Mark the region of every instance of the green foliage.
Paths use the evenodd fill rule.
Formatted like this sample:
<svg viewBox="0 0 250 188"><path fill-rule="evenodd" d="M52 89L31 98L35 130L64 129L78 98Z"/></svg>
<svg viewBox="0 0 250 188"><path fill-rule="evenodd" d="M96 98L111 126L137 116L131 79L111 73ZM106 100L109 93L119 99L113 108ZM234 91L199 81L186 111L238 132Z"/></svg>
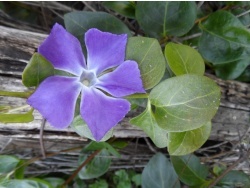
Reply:
<svg viewBox="0 0 250 188"><path fill-rule="evenodd" d="M180 76L171 78L166 80L162 82L154 88L150 93L149 97L151 104L155 106L155 119L159 126L168 131L173 132L180 132L192 130L196 129L205 124L203 123L211 120L217 111L220 101L220 88L210 79L206 77L197 75L186 74Z"/></svg>
<svg viewBox="0 0 250 188"><path fill-rule="evenodd" d="M26 113L20 114L1 114L0 112L0 122L3 123L26 123L30 122L34 120L33 113L33 109L32 109Z"/></svg>
<svg viewBox="0 0 250 188"><path fill-rule="evenodd" d="M157 84L158 84L161 79L162 78L165 71L165 63L166 65L165 59L158 41L155 39L143 37L131 37L128 41L126 52L126 59L129 60L134 60L138 63L143 83L145 89L149 89L153 87Z"/></svg>
<svg viewBox="0 0 250 188"><path fill-rule="evenodd" d="M178 175L180 180L184 183L189 186L194 186L201 185L207 182L205 180L208 175L208 168L200 163L199 159L196 156L192 155L187 155L185 156L171 156L170 158L175 170Z"/></svg>
<svg viewBox="0 0 250 188"><path fill-rule="evenodd" d="M196 18L197 8L195 2L137 2L136 9L136 18L139 23L140 27L143 29L146 34L152 37L158 38L162 38L168 35L181 36L188 32L193 26Z"/></svg>
<svg viewBox="0 0 250 188"><path fill-rule="evenodd" d="M22 80L23 84L27 87L37 86L46 78L50 76L54 75L54 69L53 65L49 62L41 55L37 53L34 53L32 57L24 70L22 76Z"/></svg>
<svg viewBox="0 0 250 188"><path fill-rule="evenodd" d="M95 181L95 183L89 185L89 188L108 188L108 182L107 184L106 180L102 179Z"/></svg>
<svg viewBox="0 0 250 188"><path fill-rule="evenodd" d="M11 172L15 170L16 166L19 164L20 160L17 158L12 156L6 155L0 155L0 175L6 174Z"/></svg>
<svg viewBox="0 0 250 188"><path fill-rule="evenodd" d="M180 44L175 44L171 42L166 45L165 50L165 56L171 69L174 73L176 75L188 74L192 74L203 75L205 71L205 65L203 60L201 56L196 50L189 46Z"/></svg>
<svg viewBox="0 0 250 188"><path fill-rule="evenodd" d="M239 20L239 19L232 14L226 11L217 11L209 16L209 18L203 23L199 25L202 30L202 35L200 39L199 46L199 50L204 58L208 61L212 63L215 67L216 73L219 77L226 79L234 79L240 76L246 68L250 63L249 59L250 47L250 33L245 27Z"/></svg>
<svg viewBox="0 0 250 188"><path fill-rule="evenodd" d="M7 182L4 186L4 188L54 188L53 186L46 181L40 179L32 178L33 179L17 180L11 180Z"/></svg>
<svg viewBox="0 0 250 188"><path fill-rule="evenodd" d="M157 147L161 148L166 147L168 143L167 136L167 131L158 126L153 113L151 107L150 101L148 101L147 109L141 114L138 116L130 120L131 125L135 125L143 130L151 139Z"/></svg>
<svg viewBox="0 0 250 188"><path fill-rule="evenodd" d="M152 157L149 162L144 169L142 173L142 187L145 188L164 188L169 187L176 188L180 188L180 183L177 175L172 165L164 155L160 153L158 153Z"/></svg>
<svg viewBox="0 0 250 188"><path fill-rule="evenodd" d="M121 1L117 2L113 1L106 1L102 3L104 6L115 11L116 12L117 12L122 15L132 19L135 18L135 2L131 1Z"/></svg>

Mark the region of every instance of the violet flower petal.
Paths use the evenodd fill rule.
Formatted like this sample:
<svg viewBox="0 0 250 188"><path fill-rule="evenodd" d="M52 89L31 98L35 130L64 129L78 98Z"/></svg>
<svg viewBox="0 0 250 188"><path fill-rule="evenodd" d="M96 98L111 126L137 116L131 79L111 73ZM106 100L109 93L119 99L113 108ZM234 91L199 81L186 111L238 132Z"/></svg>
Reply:
<svg viewBox="0 0 250 188"><path fill-rule="evenodd" d="M80 76L82 69L86 67L85 59L82 50L81 45L77 38L76 38L71 34L64 29L61 25L57 24L55 24L52 29L50 34L40 46L37 51L42 55L49 61L51 62L54 67L54 68L66 71L72 73L72 74Z"/></svg>
<svg viewBox="0 0 250 188"><path fill-rule="evenodd" d="M102 32L97 29L89 29L85 34L85 42L87 49L88 54L87 61L87 66L89 70L94 70L98 76L101 72L102 72L108 69L119 65L124 62L126 45L127 39L127 34L117 35L106 32Z"/></svg>
<svg viewBox="0 0 250 188"><path fill-rule="evenodd" d="M140 71L138 67L138 65L135 61L127 60L119 66L112 72L105 74L100 77L99 76L99 80L95 85L95 87L97 87L109 93L110 94L115 97L121 97L136 93L145 93L145 91L143 87L142 81L140 77Z"/></svg>
<svg viewBox="0 0 250 188"><path fill-rule="evenodd" d="M92 87L90 88L84 86L82 93L82 96L80 108L80 112L83 119L84 119L92 133L93 137L97 140L95 141L100 141L110 129L114 127L118 122L122 120L130 109L130 104L127 100L123 99L112 98L107 96L99 90Z"/></svg>
<svg viewBox="0 0 250 188"><path fill-rule="evenodd" d="M56 128L61 129L66 128L72 121L74 117L75 106L77 98L81 92L82 86L78 78L72 77L52 76L47 78L42 82L34 93L28 98L27 103L39 111L42 115L50 124Z"/></svg>

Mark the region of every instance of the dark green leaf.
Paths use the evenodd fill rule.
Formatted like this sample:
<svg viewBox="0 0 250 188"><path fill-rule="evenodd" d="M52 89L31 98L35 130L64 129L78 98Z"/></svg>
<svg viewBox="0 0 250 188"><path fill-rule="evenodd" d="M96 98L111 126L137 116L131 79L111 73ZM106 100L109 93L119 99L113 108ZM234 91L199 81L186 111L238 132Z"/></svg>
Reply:
<svg viewBox="0 0 250 188"><path fill-rule="evenodd" d="M102 179L98 180L96 180L95 183L89 185L89 188L108 188L108 184L106 180Z"/></svg>
<svg viewBox="0 0 250 188"><path fill-rule="evenodd" d="M48 177L43 179L48 182L52 185L53 188L57 188L58 186L58 188L66 181L64 179L55 177Z"/></svg>
<svg viewBox="0 0 250 188"><path fill-rule="evenodd" d="M130 31L124 23L117 18L107 13L103 12L98 12L78 11L74 11L76 12L71 12L64 15L64 20L67 31L68 31L78 38L78 39L81 43L84 50L85 52L84 35L86 31L92 28L96 28L100 30L117 34L123 34L125 33L129 35L127 36L131 36L131 32Z"/></svg>
<svg viewBox="0 0 250 188"><path fill-rule="evenodd" d="M130 120L130 123L137 126L143 130L151 139L157 147L161 148L166 147L168 143L167 136L167 131L158 126L151 108L150 100L147 106L147 108L143 113L136 117Z"/></svg>
<svg viewBox="0 0 250 188"><path fill-rule="evenodd" d="M93 137L91 132L90 129L89 129L87 124L85 123L80 115L79 115L77 116L76 116L70 126L71 126L72 129L78 134L83 137L85 137L95 141L94 137ZM112 129L102 138L101 142L103 142L109 139L113 134L113 129Z"/></svg>
<svg viewBox="0 0 250 188"><path fill-rule="evenodd" d="M22 76L22 80L23 84L27 87L37 86L46 78L50 76L54 75L54 68L51 63L46 60L43 56L37 53L34 53L31 59L24 70Z"/></svg>
<svg viewBox="0 0 250 188"><path fill-rule="evenodd" d="M180 44L176 44L171 42L166 45L165 50L165 56L169 65L171 69L174 73L176 75L188 74L192 74L203 75L205 71L205 65L203 60L201 56L196 50L189 46Z"/></svg>
<svg viewBox="0 0 250 188"><path fill-rule="evenodd" d="M190 153L196 150L202 146L209 137L210 136L211 128L211 122L209 122L207 123L201 127L193 130L182 132L170 132L168 135L169 142L168 145L168 150L170 155L185 155Z"/></svg>
<svg viewBox="0 0 250 188"><path fill-rule="evenodd" d="M209 17L203 24L199 25L203 32L199 43L199 50L204 58L215 66L216 72L217 75L225 79L234 79L241 75L245 69L250 63L249 59L250 57L250 33L239 20L239 19L232 14L226 11L217 11L209 16Z"/></svg>
<svg viewBox="0 0 250 188"><path fill-rule="evenodd" d="M157 2L137 2L136 9L136 17L141 27L145 32L147 34L152 37L159 38L165 37L168 35L181 36L188 32L193 26L195 21L197 12L197 8L195 2L167 2L161 2L155 1Z"/></svg>
<svg viewBox="0 0 250 188"><path fill-rule="evenodd" d="M103 149L100 153L93 158L86 166L82 168L78 175L80 179L91 179L96 178L101 176L107 172L111 163L111 159L108 151L104 149ZM88 157L85 152L81 153L79 160L79 165L83 163L87 158Z"/></svg>
<svg viewBox="0 0 250 188"><path fill-rule="evenodd" d="M26 123L30 122L34 120L33 114L33 110L32 108L29 112L22 114L0 114L0 122L3 123Z"/></svg>
<svg viewBox="0 0 250 188"><path fill-rule="evenodd" d="M14 176L15 174L15 179L23 179L24 177L25 165L26 167L25 162L24 160L20 160L16 167L15 173Z"/></svg>
<svg viewBox="0 0 250 188"><path fill-rule="evenodd" d="M187 155L185 156L169 156L171 157L171 161L174 167L174 168L180 179L183 183L189 186L194 186L203 184L207 181L205 180L208 174L208 168L204 165L200 164L199 158L193 155Z"/></svg>
<svg viewBox="0 0 250 188"><path fill-rule="evenodd" d="M180 188L180 183L177 175L172 165L164 155L160 153L158 153L152 157L149 162L143 170L142 175L142 187L145 188L172 188Z"/></svg>
<svg viewBox="0 0 250 188"><path fill-rule="evenodd" d="M239 81L246 82L250 82L250 66L246 69L245 70L237 79Z"/></svg>
<svg viewBox="0 0 250 188"><path fill-rule="evenodd" d="M126 52L126 59L129 60L134 60L138 63L140 71L144 86L145 89L149 89L153 87L157 84L158 84L161 79L163 76L165 71L166 65L165 59L161 49L160 45L156 39L149 38L143 37L131 37L128 41Z"/></svg>
<svg viewBox="0 0 250 188"><path fill-rule="evenodd" d="M0 155L0 175L2 174L6 174L10 172L15 170L16 166L19 164L20 160L17 158L13 156L7 155Z"/></svg>
<svg viewBox="0 0 250 188"><path fill-rule="evenodd" d="M131 187L131 181L129 177L127 172L123 169L116 171L114 177L113 175L113 180L116 185L117 188L124 188Z"/></svg>
<svg viewBox="0 0 250 188"><path fill-rule="evenodd" d="M219 185L223 188L233 188L237 187L244 188L249 188L250 186L250 179L249 175L246 174L240 171L230 171L226 176L222 178L218 184Z"/></svg>
<svg viewBox="0 0 250 188"><path fill-rule="evenodd" d="M103 2L103 4L104 6L117 12L122 15L127 17L130 18L134 19L135 17L135 2L131 1L105 1L107 2Z"/></svg>
<svg viewBox="0 0 250 188"><path fill-rule="evenodd" d="M206 77L197 75L186 74L180 76L171 78L166 80L162 82L153 89L150 94L149 97L151 104L155 106L155 117L158 125L170 132L182 132L199 128L207 122L211 121L211 120L217 111L220 101L220 89L213 80Z"/></svg>
<svg viewBox="0 0 250 188"><path fill-rule="evenodd" d="M105 149L111 154L117 157L120 157L120 155L115 148L112 147L109 143L105 142L96 142L92 141L91 143L86 146L83 150L84 152L87 151L93 151Z"/></svg>

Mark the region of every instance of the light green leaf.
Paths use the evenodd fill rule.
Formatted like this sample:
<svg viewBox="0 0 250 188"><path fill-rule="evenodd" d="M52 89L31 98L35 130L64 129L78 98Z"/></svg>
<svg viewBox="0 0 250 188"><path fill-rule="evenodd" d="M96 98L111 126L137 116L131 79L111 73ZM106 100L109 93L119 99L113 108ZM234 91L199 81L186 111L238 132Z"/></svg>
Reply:
<svg viewBox="0 0 250 188"><path fill-rule="evenodd" d="M152 157L149 162L143 170L142 175L142 187L145 188L172 188L181 188L180 184L179 179L172 165L164 155L160 153L158 153Z"/></svg>
<svg viewBox="0 0 250 188"><path fill-rule="evenodd" d="M163 76L165 71L166 65L165 59L160 46L159 42L155 39L143 37L133 37L129 38L126 50L126 59L129 60L134 60L138 63L143 83L145 89L149 89L153 87L157 84L158 84L161 79Z"/></svg>
<svg viewBox="0 0 250 188"><path fill-rule="evenodd" d="M141 27L145 32L147 34L152 37L156 38L160 38L165 37L168 35L181 36L188 32L193 26L195 22L197 12L197 8L195 2L163 2L155 1L153 2L137 2L136 9L136 17L138 22Z"/></svg>
<svg viewBox="0 0 250 188"><path fill-rule="evenodd" d="M162 82L153 89L150 94L149 97L151 104L155 106L155 118L159 126L168 131L173 132L182 132L199 128L207 122L211 121L211 120L217 111L220 101L220 89L213 80L206 77L197 75L186 74L180 76L171 78L166 80Z"/></svg>
<svg viewBox="0 0 250 188"><path fill-rule="evenodd" d="M46 78L50 76L54 75L54 69L53 65L49 62L41 55L35 52L27 65L24 70L22 76L22 80L23 84L27 87L37 86Z"/></svg>
<svg viewBox="0 0 250 188"><path fill-rule="evenodd" d="M157 147L161 148L166 147L168 143L167 136L167 131L158 126L153 113L151 107L150 101L148 101L147 107L145 111L141 114L138 116L130 120L130 123L142 129L151 139Z"/></svg>
<svg viewBox="0 0 250 188"><path fill-rule="evenodd" d="M48 182L40 179L34 178L30 179L18 180L13 179L15 180L12 180L8 181L8 182L5 186L5 188L53 188Z"/></svg>
<svg viewBox="0 0 250 188"><path fill-rule="evenodd" d="M99 153L99 154L94 157L87 165L82 168L78 175L80 179L84 179L83 180L87 179L91 179L96 178L101 176L107 172L111 163L111 159L108 151L104 149ZM87 158L88 156L86 152L82 152L79 158L79 162L78 160L79 165L83 163Z"/></svg>
<svg viewBox="0 0 250 188"><path fill-rule="evenodd" d="M210 136L211 128L211 122L209 122L207 123L201 127L193 130L182 132L170 132L168 135L169 142L168 145L168 151L170 155L185 155L195 151L196 150L202 146L209 137Z"/></svg>
<svg viewBox="0 0 250 188"><path fill-rule="evenodd" d="M33 109L32 109L26 113L22 114L0 114L0 122L3 123L26 123L30 122L34 120L33 113Z"/></svg>
<svg viewBox="0 0 250 188"><path fill-rule="evenodd" d="M92 134L89 128L88 127L88 126L79 114L78 116L76 116L70 126L71 126L72 129L78 134L83 137L89 138L90 139L94 141L96 141L92 135ZM103 142L107 140L111 137L113 136L113 129L112 129L99 141L102 142Z"/></svg>
<svg viewBox="0 0 250 188"><path fill-rule="evenodd" d="M244 25L240 21L237 17L227 11L217 11L209 16L207 20L203 23L199 25L202 30L202 35L199 42L199 50L201 54L206 60L210 62L214 65L216 70L216 74L222 78L227 79L234 79L241 75L242 73L250 63L249 59L250 57L250 33Z"/></svg>
<svg viewBox="0 0 250 188"><path fill-rule="evenodd" d="M0 175L2 174L6 174L12 171L14 171L16 167L20 161L17 157L12 156L8 155L0 155Z"/></svg>
<svg viewBox="0 0 250 188"><path fill-rule="evenodd" d="M27 98L32 94L29 92L17 92L3 91L0 90L0 96L16 97L21 98ZM0 110L1 112L1 107Z"/></svg>
<svg viewBox="0 0 250 188"><path fill-rule="evenodd" d="M127 17L130 18L134 19L135 17L135 4L136 6L135 2L131 1L106 1L102 3L104 6L117 12L122 15Z"/></svg>
<svg viewBox="0 0 250 188"><path fill-rule="evenodd" d="M204 165L200 164L199 158L193 155L187 155L185 156L170 156L172 164L173 164L174 168L180 179L183 183L189 186L195 186L200 185L206 183L206 180L205 180L208 174L208 168Z"/></svg>
<svg viewBox="0 0 250 188"><path fill-rule="evenodd" d="M55 177L48 177L43 179L48 182L52 185L53 188L58 188L66 181L64 179Z"/></svg>
<svg viewBox="0 0 250 188"><path fill-rule="evenodd" d="M166 45L165 50L165 56L169 65L171 69L174 73L176 75L188 74L192 74L203 75L205 71L205 65L203 60L201 56L196 50L189 46L181 44L176 44L171 42Z"/></svg>

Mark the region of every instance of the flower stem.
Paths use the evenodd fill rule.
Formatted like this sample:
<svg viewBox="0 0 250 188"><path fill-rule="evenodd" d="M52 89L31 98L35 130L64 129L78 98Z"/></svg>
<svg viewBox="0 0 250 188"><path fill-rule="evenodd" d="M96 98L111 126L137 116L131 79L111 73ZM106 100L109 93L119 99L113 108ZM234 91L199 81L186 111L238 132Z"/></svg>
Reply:
<svg viewBox="0 0 250 188"><path fill-rule="evenodd" d="M148 93L144 93L142 94L135 94L124 97L128 99L135 98L148 98L149 97Z"/></svg>

